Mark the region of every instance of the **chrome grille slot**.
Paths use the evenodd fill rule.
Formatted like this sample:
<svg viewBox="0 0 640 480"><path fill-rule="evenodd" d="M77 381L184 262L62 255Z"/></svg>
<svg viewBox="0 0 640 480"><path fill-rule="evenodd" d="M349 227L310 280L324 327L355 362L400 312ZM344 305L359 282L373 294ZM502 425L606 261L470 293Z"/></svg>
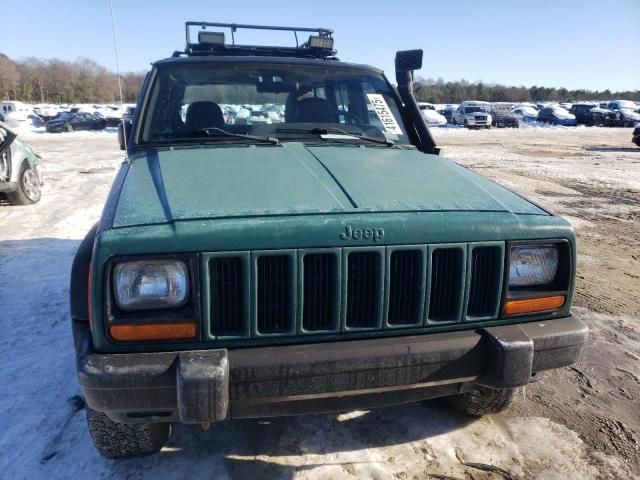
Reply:
<svg viewBox="0 0 640 480"><path fill-rule="evenodd" d="M303 311L302 326L305 331L332 330L336 329L337 325L336 305L337 299L337 255L330 253L310 253L303 256Z"/></svg>
<svg viewBox="0 0 640 480"><path fill-rule="evenodd" d="M502 263L501 265L502 252L501 248L496 246L488 246L484 247L476 247L472 250L471 261L471 275L467 308L467 317L489 317L494 316L498 306L501 279L501 275Z"/></svg>
<svg viewBox="0 0 640 480"><path fill-rule="evenodd" d="M292 267L292 258L287 255L263 255L257 258L257 325L258 333L265 334L290 332L292 325L293 312L292 293L293 288Z"/></svg>
<svg viewBox="0 0 640 480"><path fill-rule="evenodd" d="M369 251L362 252L350 252L347 257L347 287L346 310L346 327L351 328L374 328L378 323L378 318L380 311L381 259L380 253Z"/></svg>
<svg viewBox="0 0 640 480"><path fill-rule="evenodd" d="M210 293L211 330L213 335L235 335L242 334L245 330L245 321L246 317L244 297L244 286L243 263L241 258L235 257L222 257L209 259Z"/></svg>
<svg viewBox="0 0 640 480"><path fill-rule="evenodd" d="M429 319L433 321L450 321L457 320L459 316L461 299L463 292L462 284L463 266L463 251L459 248L440 248L433 251L431 261L431 284L429 306Z"/></svg>
<svg viewBox="0 0 640 480"><path fill-rule="evenodd" d="M422 296L422 254L420 250L398 250L391 253L389 261L389 301L387 321L389 325L410 325L420 323L420 311Z"/></svg>

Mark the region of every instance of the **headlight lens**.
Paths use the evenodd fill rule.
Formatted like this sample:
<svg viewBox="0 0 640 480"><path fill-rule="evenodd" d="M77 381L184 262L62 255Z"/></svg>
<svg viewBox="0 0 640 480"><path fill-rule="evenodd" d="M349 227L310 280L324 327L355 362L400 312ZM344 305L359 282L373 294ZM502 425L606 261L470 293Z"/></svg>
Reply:
<svg viewBox="0 0 640 480"><path fill-rule="evenodd" d="M509 287L514 288L547 285L554 281L558 268L558 261L559 255L557 246L518 246L511 249L510 257L509 276Z"/></svg>
<svg viewBox="0 0 640 480"><path fill-rule="evenodd" d="M123 262L116 265L114 269L114 286L116 305L123 310L138 310L172 308L181 307L187 303L189 287L188 280L188 268L183 261L150 260L146 261Z"/></svg>

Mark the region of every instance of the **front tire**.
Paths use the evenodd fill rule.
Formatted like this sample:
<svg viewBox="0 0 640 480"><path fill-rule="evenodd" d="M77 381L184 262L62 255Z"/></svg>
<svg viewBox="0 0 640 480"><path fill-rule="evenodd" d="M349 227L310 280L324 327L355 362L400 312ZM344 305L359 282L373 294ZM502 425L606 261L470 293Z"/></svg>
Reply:
<svg viewBox="0 0 640 480"><path fill-rule="evenodd" d="M144 456L156 453L165 445L169 438L171 429L169 423L127 424L115 422L103 413L94 410L87 406L86 411L88 428L96 448L104 457L112 459L120 459Z"/></svg>
<svg viewBox="0 0 640 480"><path fill-rule="evenodd" d="M516 388L496 389L481 386L477 386L470 392L464 393L445 398L445 402L452 408L458 411L474 417L480 417L485 415L498 413L503 411L509 407L513 401Z"/></svg>
<svg viewBox="0 0 640 480"><path fill-rule="evenodd" d="M14 205L27 205L35 203L39 201L41 196L40 178L36 172L27 162L23 162L18 175L18 187L16 191L7 194L7 198L10 203Z"/></svg>
<svg viewBox="0 0 640 480"><path fill-rule="evenodd" d="M69 132L73 132L73 130L74 130L72 125L68 124L66 124L65 127L65 131L71 133Z"/></svg>

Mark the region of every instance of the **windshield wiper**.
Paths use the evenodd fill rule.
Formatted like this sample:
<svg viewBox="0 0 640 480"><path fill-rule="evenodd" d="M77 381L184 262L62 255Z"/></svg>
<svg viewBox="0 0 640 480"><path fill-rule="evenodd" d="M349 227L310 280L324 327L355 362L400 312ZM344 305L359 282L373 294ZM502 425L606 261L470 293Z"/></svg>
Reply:
<svg viewBox="0 0 640 480"><path fill-rule="evenodd" d="M394 146L394 141L387 139L383 139L372 137L359 133L347 131L337 127L316 127L309 129L296 129L280 128L276 129L276 132L306 133L314 134L320 136L332 133L338 133L352 138L390 146Z"/></svg>
<svg viewBox="0 0 640 480"><path fill-rule="evenodd" d="M243 139L267 143L274 145L279 144L279 140L275 137L271 137L257 136L246 134L233 133L218 127L208 127L195 130L194 133L201 134L205 134L210 136L212 134L218 134L229 137L234 137Z"/></svg>

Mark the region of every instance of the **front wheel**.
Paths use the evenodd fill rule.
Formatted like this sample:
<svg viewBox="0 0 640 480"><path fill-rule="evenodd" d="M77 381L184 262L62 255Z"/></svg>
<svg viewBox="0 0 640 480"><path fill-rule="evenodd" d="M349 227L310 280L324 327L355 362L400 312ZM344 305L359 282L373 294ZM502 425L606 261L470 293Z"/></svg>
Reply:
<svg viewBox="0 0 640 480"><path fill-rule="evenodd" d="M498 413L508 408L513 401L516 388L494 389L480 386L476 386L471 392L464 393L445 398L445 402L452 408L458 411L472 416L479 417L490 414Z"/></svg>
<svg viewBox="0 0 640 480"><path fill-rule="evenodd" d="M94 410L87 406L86 411L88 427L94 444L97 449L104 457L112 459L121 459L148 455L158 452L166 443L169 439L171 428L169 423L126 424L115 422L103 413Z"/></svg>
<svg viewBox="0 0 640 480"><path fill-rule="evenodd" d="M40 179L36 171L28 163L23 162L18 175L18 186L15 192L8 193L7 198L10 203L14 205L26 205L35 203L39 201L41 197L41 190Z"/></svg>
<svg viewBox="0 0 640 480"><path fill-rule="evenodd" d="M72 125L68 124L66 124L65 127L65 131L68 132L73 132L73 130L74 130Z"/></svg>

